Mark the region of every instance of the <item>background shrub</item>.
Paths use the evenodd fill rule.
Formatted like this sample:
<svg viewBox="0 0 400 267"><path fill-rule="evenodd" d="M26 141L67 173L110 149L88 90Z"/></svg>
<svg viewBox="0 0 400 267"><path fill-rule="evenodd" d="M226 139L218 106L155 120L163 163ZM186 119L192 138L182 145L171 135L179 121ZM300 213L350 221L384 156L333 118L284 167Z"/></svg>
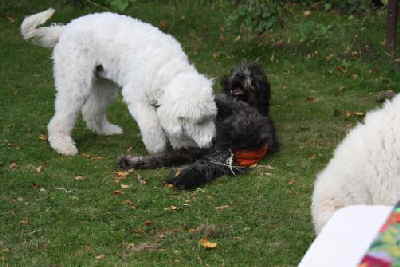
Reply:
<svg viewBox="0 0 400 267"><path fill-rule="evenodd" d="M273 29L274 27L283 25L285 16L283 16L283 13L285 5L294 3L299 4L313 8L321 8L327 11L334 10L351 14L354 13L364 13L374 8L382 7L383 5L380 0L314 0L248 0L243 1L236 1L238 6L234 11L227 19L228 26L238 27L241 29L245 29L256 34L261 34L266 31Z"/></svg>

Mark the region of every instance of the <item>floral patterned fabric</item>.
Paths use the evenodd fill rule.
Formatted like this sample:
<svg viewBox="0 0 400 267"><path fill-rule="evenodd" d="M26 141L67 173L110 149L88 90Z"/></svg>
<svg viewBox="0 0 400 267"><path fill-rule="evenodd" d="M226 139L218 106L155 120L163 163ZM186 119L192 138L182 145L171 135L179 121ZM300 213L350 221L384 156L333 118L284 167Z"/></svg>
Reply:
<svg viewBox="0 0 400 267"><path fill-rule="evenodd" d="M381 228L377 236L362 259L358 266L359 267L400 267L400 203L399 201L393 209L385 223Z"/></svg>

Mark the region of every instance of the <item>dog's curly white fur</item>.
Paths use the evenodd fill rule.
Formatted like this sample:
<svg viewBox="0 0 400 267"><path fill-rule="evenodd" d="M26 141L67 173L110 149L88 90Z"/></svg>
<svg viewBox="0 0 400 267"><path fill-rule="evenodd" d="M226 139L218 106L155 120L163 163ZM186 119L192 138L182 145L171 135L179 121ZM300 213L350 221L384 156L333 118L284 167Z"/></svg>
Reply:
<svg viewBox="0 0 400 267"><path fill-rule="evenodd" d="M39 27L53 15L54 9L48 10L26 17L21 26L21 33L25 39L31 39L38 45L45 47L54 47L53 53L55 86L57 91L55 103L55 113L48 126L48 139L53 149L62 154L75 155L78 151L71 136L78 112L82 111L83 118L90 129L99 134L109 135L122 133L122 128L107 121L105 111L107 106L116 96L118 87L122 87L122 94L130 113L135 119L140 129L146 149L152 153L164 151L168 141L175 148L196 146L203 147L209 146L215 134L215 123L216 107L212 90L212 80L199 73L189 61L181 46L175 39L149 24L127 16L107 12L88 15L76 19L65 25L56 24L48 27Z"/></svg>
<svg viewBox="0 0 400 267"><path fill-rule="evenodd" d="M372 205L394 205L400 198L400 96L396 96L392 101L386 102L382 108L367 113L364 122L356 126L337 147L333 157L327 166L317 177L314 187L311 210L316 233L320 232L322 228L331 217L335 211L342 207L359 204Z"/></svg>

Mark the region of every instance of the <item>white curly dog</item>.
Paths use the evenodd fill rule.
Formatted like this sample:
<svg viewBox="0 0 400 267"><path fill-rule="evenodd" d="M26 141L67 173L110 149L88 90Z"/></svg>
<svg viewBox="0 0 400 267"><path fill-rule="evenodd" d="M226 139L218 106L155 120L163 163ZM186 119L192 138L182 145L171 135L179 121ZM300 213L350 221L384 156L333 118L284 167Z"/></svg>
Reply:
<svg viewBox="0 0 400 267"><path fill-rule="evenodd" d="M357 125L344 139L335 150L334 155L327 166L317 177L314 187L311 210L315 230L318 234L336 210L346 206L361 204L368 205L394 205L400 198L400 94L391 100L386 102L382 108L367 113L364 122Z"/></svg>
<svg viewBox="0 0 400 267"><path fill-rule="evenodd" d="M152 25L130 17L107 12L83 16L63 25L56 24L48 27L39 27L53 15L54 8L26 17L21 25L21 33L25 39L31 39L35 44L45 47L54 47L53 53L55 86L57 91L55 102L55 113L48 126L48 139L52 148L63 155L76 155L78 151L70 135L80 110L88 127L96 133L106 135L121 134L122 130L119 126L112 124L106 119L106 107L116 96L120 86L122 89L122 96L140 129L143 141L148 152L154 153L164 151L168 142L175 148L198 146L203 147L209 146L215 134L215 123L216 107L212 90L213 81L199 73L189 61L181 46L173 37L162 32Z"/></svg>

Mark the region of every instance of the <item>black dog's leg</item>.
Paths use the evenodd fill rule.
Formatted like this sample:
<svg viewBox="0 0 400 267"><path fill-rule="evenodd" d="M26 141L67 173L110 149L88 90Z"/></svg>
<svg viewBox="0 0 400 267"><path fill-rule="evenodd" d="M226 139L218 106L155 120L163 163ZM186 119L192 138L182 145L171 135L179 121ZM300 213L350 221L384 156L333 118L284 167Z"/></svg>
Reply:
<svg viewBox="0 0 400 267"><path fill-rule="evenodd" d="M229 160L232 156L230 151L226 150L224 151L217 151L212 154L205 157L185 167L178 171L177 175L166 180L165 183L174 185L178 189L193 189L201 186L212 181L221 176L226 175L236 175L244 173L247 169L242 167L232 166L229 162Z"/></svg>
<svg viewBox="0 0 400 267"><path fill-rule="evenodd" d="M144 156L131 156L127 155L120 158L118 162L118 166L122 169L145 169L166 167L177 166L193 162L200 157L209 151L205 149L193 148L189 149L182 149L174 151L170 151L153 154Z"/></svg>

